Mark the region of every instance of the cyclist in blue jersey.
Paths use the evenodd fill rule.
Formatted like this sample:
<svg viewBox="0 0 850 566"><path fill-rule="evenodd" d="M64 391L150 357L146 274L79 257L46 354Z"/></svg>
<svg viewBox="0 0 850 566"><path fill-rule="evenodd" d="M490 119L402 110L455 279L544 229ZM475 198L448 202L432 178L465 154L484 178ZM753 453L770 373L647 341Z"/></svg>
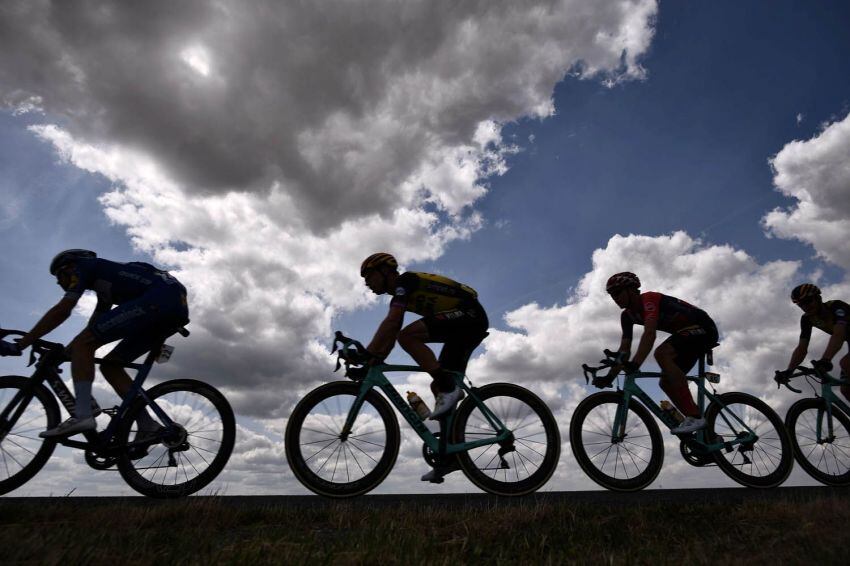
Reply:
<svg viewBox="0 0 850 566"><path fill-rule="evenodd" d="M92 408L91 391L95 368L94 363L95 351L105 344L120 340L119 344L105 357L101 367L103 375L119 395L124 396L131 388L132 380L120 364L131 362L188 323L188 311L185 286L168 273L144 262L119 263L99 258L94 251L71 249L58 253L50 264L50 271L65 292L63 298L46 313L18 343L0 342L0 355L17 355L37 340L52 331L69 318L83 293L89 289L97 294L97 304L86 328L72 340L67 349L71 359L71 369L76 400L74 415L54 428L41 433L42 438L62 437L97 429ZM159 426L144 409L138 420L140 434L155 432Z"/></svg>

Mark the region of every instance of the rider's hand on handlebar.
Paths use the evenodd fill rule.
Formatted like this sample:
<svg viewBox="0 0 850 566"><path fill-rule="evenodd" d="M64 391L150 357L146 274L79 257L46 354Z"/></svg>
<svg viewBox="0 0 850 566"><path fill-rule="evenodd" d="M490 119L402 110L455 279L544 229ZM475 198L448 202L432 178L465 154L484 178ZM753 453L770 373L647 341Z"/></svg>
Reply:
<svg viewBox="0 0 850 566"><path fill-rule="evenodd" d="M0 356L19 356L22 354L22 350L18 343L8 342L4 340L0 340Z"/></svg>
<svg viewBox="0 0 850 566"><path fill-rule="evenodd" d="M784 370L779 370L775 371L774 380L780 385L788 382L792 374L793 370L788 369Z"/></svg>
<svg viewBox="0 0 850 566"><path fill-rule="evenodd" d="M833 368L832 361L820 359L822 360L813 360L812 365L814 369L822 373L830 372Z"/></svg>

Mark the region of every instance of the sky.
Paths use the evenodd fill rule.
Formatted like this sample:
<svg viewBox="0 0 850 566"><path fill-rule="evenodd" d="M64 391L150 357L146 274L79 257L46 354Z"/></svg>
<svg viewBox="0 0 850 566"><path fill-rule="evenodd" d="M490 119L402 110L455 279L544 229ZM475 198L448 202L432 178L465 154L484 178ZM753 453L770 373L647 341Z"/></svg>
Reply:
<svg viewBox="0 0 850 566"><path fill-rule="evenodd" d="M799 313L787 297L804 280L819 283L828 298L850 298L850 35L850 6L842 2L774 2L532 1L525 2L339 1L285 5L269 1L107 3L3 0L0 9L0 326L27 330L62 294L46 269L57 250L82 246L115 261L145 260L167 268L189 287L192 336L171 340L177 349L169 365L157 366L153 381L180 376L204 379L225 391L239 418L237 446L226 471L208 489L227 494L306 493L285 465L282 437L288 413L306 390L338 378L327 350L334 329L367 340L388 309L386 299L372 296L359 279L359 262L374 251L394 252L405 269L442 273L476 288L491 320L491 335L476 352L467 373L476 384L508 380L527 386L546 400L560 421L562 463L546 490L594 489L572 458L568 441L568 421L577 403L589 394L579 368L619 342L618 310L603 290L608 275L634 270L648 289L671 294L703 307L718 322L722 343L714 355L722 389L758 394L782 415L797 396L771 387L773 370L784 368L798 336ZM80 454L62 449L18 495L131 493L116 475L88 469ZM414 432L404 425L400 461L378 492L476 490L458 473L438 487L417 482L425 467ZM671 436L663 469L653 487L732 486L716 468L694 469L682 461ZM86 296L74 316L48 338L67 342L82 329L95 301ZM427 392L427 378L415 374L394 379L399 388ZM2 359L0 372L28 375L22 359ZM104 406L118 400L100 378L94 394ZM811 353L819 355L826 339L815 335ZM797 469L788 482L812 483ZM410 361L398 350L390 361Z"/></svg>

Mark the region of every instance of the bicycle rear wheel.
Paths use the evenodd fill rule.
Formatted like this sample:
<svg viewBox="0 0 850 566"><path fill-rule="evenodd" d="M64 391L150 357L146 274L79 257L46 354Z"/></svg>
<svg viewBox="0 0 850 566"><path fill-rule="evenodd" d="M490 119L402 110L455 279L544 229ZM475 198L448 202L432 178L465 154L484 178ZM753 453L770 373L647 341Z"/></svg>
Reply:
<svg viewBox="0 0 850 566"><path fill-rule="evenodd" d="M164 382L147 391L148 397L160 407L174 423L173 429L163 429L147 437L140 433L136 420L147 405L142 398L137 398L120 425L117 435L118 442L127 448L118 456L117 467L124 480L135 490L147 496L157 498L175 498L190 495L212 482L225 466L233 449L235 438L235 419L231 408L225 397L213 387L199 381L186 379ZM148 412L154 420L159 420L149 407Z"/></svg>
<svg viewBox="0 0 850 566"><path fill-rule="evenodd" d="M834 405L832 409L832 436L829 432L825 401L821 399L804 399L794 403L788 410L785 420L786 427L789 432L796 460L809 475L818 481L827 485L840 486L850 485L850 418ZM821 429L820 437L816 432L819 424Z"/></svg>
<svg viewBox="0 0 850 566"><path fill-rule="evenodd" d="M616 414L623 401L622 393L609 391L596 393L583 400L576 409L570 422L570 441L575 458L585 473L594 481L605 488L617 491L636 491L644 488L656 478L662 467L664 455L664 446L660 430L649 411L636 401L630 399L623 437L615 437L613 433Z"/></svg>
<svg viewBox="0 0 850 566"><path fill-rule="evenodd" d="M520 496L535 491L547 482L556 468L560 452L560 436L557 423L547 405L531 391L513 384L497 383L475 389L475 394L514 436L512 441L504 445L507 450L500 456L501 444L489 444L457 454L458 461L466 476L481 489L501 496ZM454 443L470 442L495 437L497 433L485 417L475 400L469 397L459 407L454 418L453 433Z"/></svg>
<svg viewBox="0 0 850 566"><path fill-rule="evenodd" d="M342 434L345 421L360 391L360 383L339 381L323 385L308 393L296 406L289 418L285 434L285 450L288 463L297 479L306 487L317 494L334 498L353 497L370 491L382 482L392 469L399 451L400 435L398 421L389 403L375 390L369 391L348 435Z"/></svg>
<svg viewBox="0 0 850 566"><path fill-rule="evenodd" d="M21 486L31 479L47 463L55 448L57 441L39 438L38 433L56 426L59 422L59 410L55 399L43 385L33 386L31 399L27 402L23 393L28 390L29 378L18 376L1 376L0 381L0 413L6 413L6 408L10 409L6 420L0 423L0 495L7 493ZM21 410L16 419L12 417ZM27 403L25 407L20 407L23 402Z"/></svg>
<svg viewBox="0 0 850 566"><path fill-rule="evenodd" d="M793 466L793 453L789 436L781 419L766 403L748 393L730 392L717 396L725 407L714 401L709 405L705 415L707 431L720 436L726 442L748 434L740 422L745 423L759 438L753 443L733 445L730 450L722 449L714 453L716 463L728 476L737 482L748 487L767 488L779 486L787 477Z"/></svg>

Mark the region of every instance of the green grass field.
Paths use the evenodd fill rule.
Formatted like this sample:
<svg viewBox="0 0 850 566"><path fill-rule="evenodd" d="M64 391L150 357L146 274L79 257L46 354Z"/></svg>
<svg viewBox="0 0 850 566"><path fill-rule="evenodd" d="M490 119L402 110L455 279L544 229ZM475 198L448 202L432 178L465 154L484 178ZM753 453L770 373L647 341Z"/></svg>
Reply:
<svg viewBox="0 0 850 566"><path fill-rule="evenodd" d="M850 495L834 494L802 502L753 501L736 504L693 504L653 503L630 506L521 502L510 506L495 502L471 507L405 503L389 506L370 506L365 499L352 502L293 507L268 505L234 506L222 499L202 498L153 504L142 502L75 505L62 502L35 505L0 499L0 564L244 564L267 563L294 564L559 564L568 563L773 564L847 564L850 535Z"/></svg>

